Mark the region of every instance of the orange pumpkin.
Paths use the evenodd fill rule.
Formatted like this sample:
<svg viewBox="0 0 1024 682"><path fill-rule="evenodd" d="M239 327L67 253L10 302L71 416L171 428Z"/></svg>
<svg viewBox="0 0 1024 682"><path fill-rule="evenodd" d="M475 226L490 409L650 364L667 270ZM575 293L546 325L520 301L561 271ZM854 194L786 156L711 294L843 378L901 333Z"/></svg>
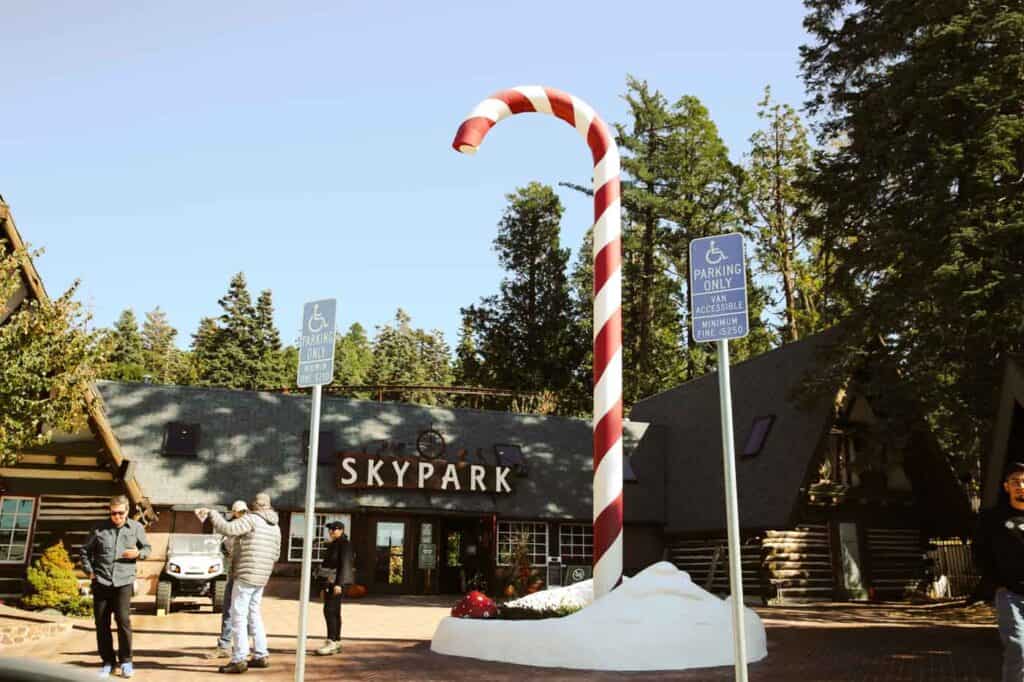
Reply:
<svg viewBox="0 0 1024 682"><path fill-rule="evenodd" d="M350 584L346 591L345 596L351 598L361 598L367 594L367 588L365 585L357 584Z"/></svg>
<svg viewBox="0 0 1024 682"><path fill-rule="evenodd" d="M510 598L515 598L517 595L517 591L514 584L509 584L505 589L504 593L505 597Z"/></svg>

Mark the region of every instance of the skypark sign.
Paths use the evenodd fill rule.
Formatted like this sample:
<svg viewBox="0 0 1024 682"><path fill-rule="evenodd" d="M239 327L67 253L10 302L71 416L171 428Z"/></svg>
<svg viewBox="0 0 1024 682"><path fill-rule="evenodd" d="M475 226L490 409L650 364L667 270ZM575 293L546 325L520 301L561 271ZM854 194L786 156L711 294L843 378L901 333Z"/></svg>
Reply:
<svg viewBox="0 0 1024 682"><path fill-rule="evenodd" d="M337 477L338 489L401 489L461 493L512 494L512 468L507 466L495 466L476 464L447 462L442 460L429 461L418 458L374 455L359 453L341 453L339 457Z"/></svg>

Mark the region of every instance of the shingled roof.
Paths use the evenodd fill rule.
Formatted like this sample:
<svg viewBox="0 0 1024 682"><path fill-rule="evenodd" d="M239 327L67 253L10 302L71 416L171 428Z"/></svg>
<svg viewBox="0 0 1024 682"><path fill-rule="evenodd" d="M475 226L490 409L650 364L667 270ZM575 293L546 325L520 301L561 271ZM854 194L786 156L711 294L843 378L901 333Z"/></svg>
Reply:
<svg viewBox="0 0 1024 682"><path fill-rule="evenodd" d="M308 430L310 397L276 393L103 381L97 384L113 429L154 505L223 504L267 490L277 508L300 509L304 506L305 468L303 461L303 434ZM445 437L447 458L466 448L472 462L479 448L487 464L495 464L494 444L519 444L528 464L528 476L514 478L514 495L440 494L406 490L382 491L340 490L334 485L335 466L323 463L318 471L317 509L341 511L367 507L493 513L512 518L589 519L592 514L591 424L577 419L323 397L320 431L332 431L336 450L376 453L384 441L405 444L405 453L413 454L418 433L432 427ZM627 485L626 516L627 521L663 522L661 484L651 473L661 469L658 435L645 438L645 424L627 423L624 447L642 481L645 477L652 487L642 492L633 484ZM171 421L200 424L197 457L174 457L161 454L166 426Z"/></svg>
<svg viewBox="0 0 1024 682"><path fill-rule="evenodd" d="M741 451L756 417L773 416L774 421L761 452L753 457L736 457L740 527L745 530L788 528L792 524L806 475L830 423L837 392L797 400L803 378L816 369L820 354L839 337L834 329L756 356L731 368L734 435L737 451ZM666 532L677 534L723 532L726 527L718 382L717 372L709 374L634 404L630 417L635 420L663 426L666 432Z"/></svg>

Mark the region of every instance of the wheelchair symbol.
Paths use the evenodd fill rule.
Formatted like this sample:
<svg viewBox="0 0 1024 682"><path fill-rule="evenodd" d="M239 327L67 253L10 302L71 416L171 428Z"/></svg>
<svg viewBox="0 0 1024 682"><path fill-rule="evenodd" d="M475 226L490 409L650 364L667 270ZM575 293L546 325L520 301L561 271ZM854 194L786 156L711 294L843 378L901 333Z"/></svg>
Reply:
<svg viewBox="0 0 1024 682"><path fill-rule="evenodd" d="M709 248L705 255L706 262L710 265L716 265L728 259L724 252L715 246L715 240L711 240Z"/></svg>
<svg viewBox="0 0 1024 682"><path fill-rule="evenodd" d="M307 324L309 331L314 334L324 330L327 326L327 321L321 314L319 310L319 304L314 304L313 313Z"/></svg>

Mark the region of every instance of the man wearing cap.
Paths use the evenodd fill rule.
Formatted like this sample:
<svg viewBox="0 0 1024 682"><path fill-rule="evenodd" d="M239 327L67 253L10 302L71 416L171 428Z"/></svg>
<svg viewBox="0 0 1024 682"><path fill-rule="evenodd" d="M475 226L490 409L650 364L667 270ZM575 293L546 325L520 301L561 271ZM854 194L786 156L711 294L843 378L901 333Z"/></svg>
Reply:
<svg viewBox="0 0 1024 682"><path fill-rule="evenodd" d="M976 562L985 583L995 588L995 603L998 619L998 627L1003 646L1003 682L1024 682L1024 462L1011 462L1005 471L1002 494L996 506L982 512L974 545Z"/></svg>
<svg viewBox="0 0 1024 682"><path fill-rule="evenodd" d="M324 526L328 530L329 540L323 560L318 572L324 603L324 614L327 632L327 643L316 651L317 655L331 655L341 651L341 627L342 623L341 604L346 587L354 582L354 573L352 549L345 532L345 524L340 521L331 521Z"/></svg>
<svg viewBox="0 0 1024 682"><path fill-rule="evenodd" d="M215 531L229 538L235 538L232 557L232 582L231 617L233 648L230 662L218 668L218 672L239 674L247 671L249 667L258 668L269 668L269 651L260 608L264 588L269 580L275 563L280 556L281 536L277 513L271 508L269 495L260 492L253 500L248 513L229 522L216 511L203 509L198 512L209 517ZM253 658L249 660L249 630L251 626L253 639Z"/></svg>
<svg viewBox="0 0 1024 682"><path fill-rule="evenodd" d="M220 636L217 641L216 649L207 658L230 658L232 647L231 603L233 587L232 556L236 537L226 537L222 545L225 573L227 577L226 581L222 611L222 627ZM231 516L232 520L240 518L248 512L248 506L244 500L236 500L231 506ZM252 636L252 628L250 624L249 635Z"/></svg>

